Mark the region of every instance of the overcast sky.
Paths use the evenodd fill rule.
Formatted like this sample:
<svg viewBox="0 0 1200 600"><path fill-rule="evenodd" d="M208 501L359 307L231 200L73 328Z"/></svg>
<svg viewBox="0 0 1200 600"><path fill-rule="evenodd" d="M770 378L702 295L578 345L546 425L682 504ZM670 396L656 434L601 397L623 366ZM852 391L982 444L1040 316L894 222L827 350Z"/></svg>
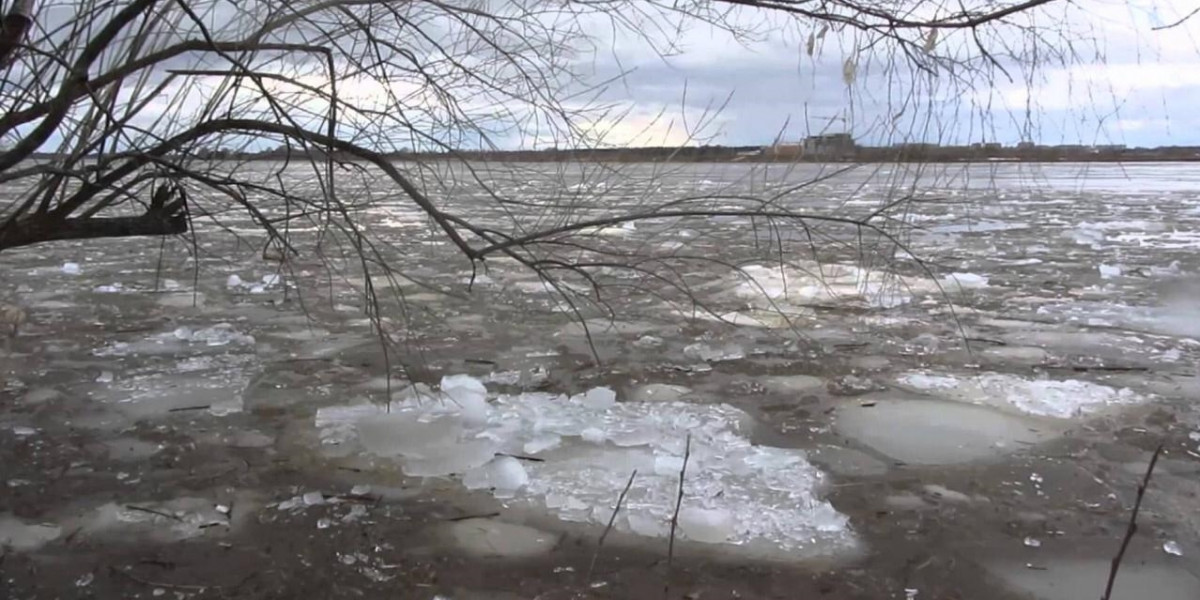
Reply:
<svg viewBox="0 0 1200 600"><path fill-rule="evenodd" d="M804 32L746 46L704 26L686 32L679 55L664 59L634 40L609 40L595 58L597 72L616 72L618 62L630 74L607 91L604 97L627 104L632 112L619 124L613 124L607 140L614 144L673 144L687 141L708 107L724 106L704 130L703 140L728 145L766 144L779 136L796 140L809 133L848 131L867 144L890 143L907 139L953 143L995 141L1011 144L1027 139L1049 144L1200 145L1200 16L1172 29L1156 31L1152 28L1171 24L1199 6L1198 0L1122 1L1085 1L1077 4L1057 3L1030 18L1052 33L1039 52L1058 50L1071 55L1065 67L1048 60L1032 73L1007 60L1013 80L975 75L966 83L945 75L935 80L921 79L921 100L904 105L900 92L915 76L902 60L892 61L891 90L886 76L859 73L849 86L843 81L843 64L853 40L829 35L815 57L807 56ZM938 48L952 54L964 51L965 34L940 39ZM1029 47L1016 32L1005 31L1003 42L1028 53ZM985 41L994 49L1002 40Z"/></svg>

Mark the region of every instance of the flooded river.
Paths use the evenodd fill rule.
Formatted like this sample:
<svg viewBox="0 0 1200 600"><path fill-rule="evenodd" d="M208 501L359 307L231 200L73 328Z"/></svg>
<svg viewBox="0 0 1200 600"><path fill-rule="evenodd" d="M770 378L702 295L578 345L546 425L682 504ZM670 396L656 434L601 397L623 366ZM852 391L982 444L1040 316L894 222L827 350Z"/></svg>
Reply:
<svg viewBox="0 0 1200 600"><path fill-rule="evenodd" d="M216 597L595 598L695 598L1098 598L1153 449L1164 445L1114 597L1138 592L1162 600L1200 598L1200 408L1200 172L1188 164L1084 165L560 165L414 166L435 205L477 227L466 242L499 249L472 265L435 224L377 173L343 173L335 193L360 229L262 199L261 212L283 224L297 253L286 262L263 259L267 238L248 213L212 202L197 215L195 238L60 242L0 254L0 299L29 315L0 361L0 588L13 597ZM293 189L318 193L319 175L296 166L283 171Z"/></svg>

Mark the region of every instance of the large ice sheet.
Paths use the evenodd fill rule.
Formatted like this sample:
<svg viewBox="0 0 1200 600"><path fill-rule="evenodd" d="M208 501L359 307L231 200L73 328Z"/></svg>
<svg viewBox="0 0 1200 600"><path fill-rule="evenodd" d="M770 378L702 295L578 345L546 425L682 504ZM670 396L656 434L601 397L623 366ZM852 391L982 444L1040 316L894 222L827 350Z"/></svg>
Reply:
<svg viewBox="0 0 1200 600"><path fill-rule="evenodd" d="M499 396L480 407L475 401L482 384L463 375L443 380L441 393L425 389L399 393L389 406L367 405L326 407L317 412L316 423L323 443L353 446L386 460L393 459L409 475L457 475L470 489L490 489L499 497L522 501L564 520L606 525L622 489L636 468L637 475L616 521L617 529L658 538L668 534L689 434L691 439L680 521L680 537L706 543L751 544L781 551L798 551L822 542L850 540L847 518L818 496L824 475L807 461L803 451L752 445L744 432L751 420L744 412L725 404L699 405L682 402L617 402L613 391L602 387L572 396L538 393ZM533 456L541 461L519 461L512 456Z"/></svg>

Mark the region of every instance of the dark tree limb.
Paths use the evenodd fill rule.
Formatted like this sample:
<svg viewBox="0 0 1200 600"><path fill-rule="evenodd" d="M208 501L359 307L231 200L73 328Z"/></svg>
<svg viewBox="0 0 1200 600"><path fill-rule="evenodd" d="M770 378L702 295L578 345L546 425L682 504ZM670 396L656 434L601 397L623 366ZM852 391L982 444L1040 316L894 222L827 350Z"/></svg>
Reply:
<svg viewBox="0 0 1200 600"><path fill-rule="evenodd" d="M162 236L183 234L189 230L184 197L180 189L173 186L163 186L154 191L149 208L140 216L116 217L78 217L61 219L45 214L40 214L18 220L0 231L0 251L7 249L53 241L145 236Z"/></svg>

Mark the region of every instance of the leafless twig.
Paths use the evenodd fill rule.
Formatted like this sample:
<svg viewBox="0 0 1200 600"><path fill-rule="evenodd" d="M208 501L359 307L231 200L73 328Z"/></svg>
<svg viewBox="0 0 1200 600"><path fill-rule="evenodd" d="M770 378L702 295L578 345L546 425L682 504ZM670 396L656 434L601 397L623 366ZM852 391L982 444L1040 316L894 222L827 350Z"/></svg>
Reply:
<svg viewBox="0 0 1200 600"><path fill-rule="evenodd" d="M604 542L607 536L613 527L617 516L624 500L631 487L637 473L637 469L633 470L625 487L619 495L616 505L604 530L599 538L585 578L585 582L591 582L597 560Z"/></svg>
<svg viewBox="0 0 1200 600"><path fill-rule="evenodd" d="M665 600L669 597L670 591L670 581L672 573L675 540L679 514L684 494L684 483L688 464L690 457L690 433L688 433L685 445L685 452L681 468L676 503L671 520L670 529L668 550L666 579L663 596Z"/></svg>
<svg viewBox="0 0 1200 600"><path fill-rule="evenodd" d="M1158 459L1164 447L1161 443L1154 451L1143 479L1137 490L1136 500L1130 516L1129 523L1117 554L1113 557L1104 595L1101 600L1111 600L1111 595L1116 577L1127 548L1137 529L1137 519L1142 501L1149 484Z"/></svg>

